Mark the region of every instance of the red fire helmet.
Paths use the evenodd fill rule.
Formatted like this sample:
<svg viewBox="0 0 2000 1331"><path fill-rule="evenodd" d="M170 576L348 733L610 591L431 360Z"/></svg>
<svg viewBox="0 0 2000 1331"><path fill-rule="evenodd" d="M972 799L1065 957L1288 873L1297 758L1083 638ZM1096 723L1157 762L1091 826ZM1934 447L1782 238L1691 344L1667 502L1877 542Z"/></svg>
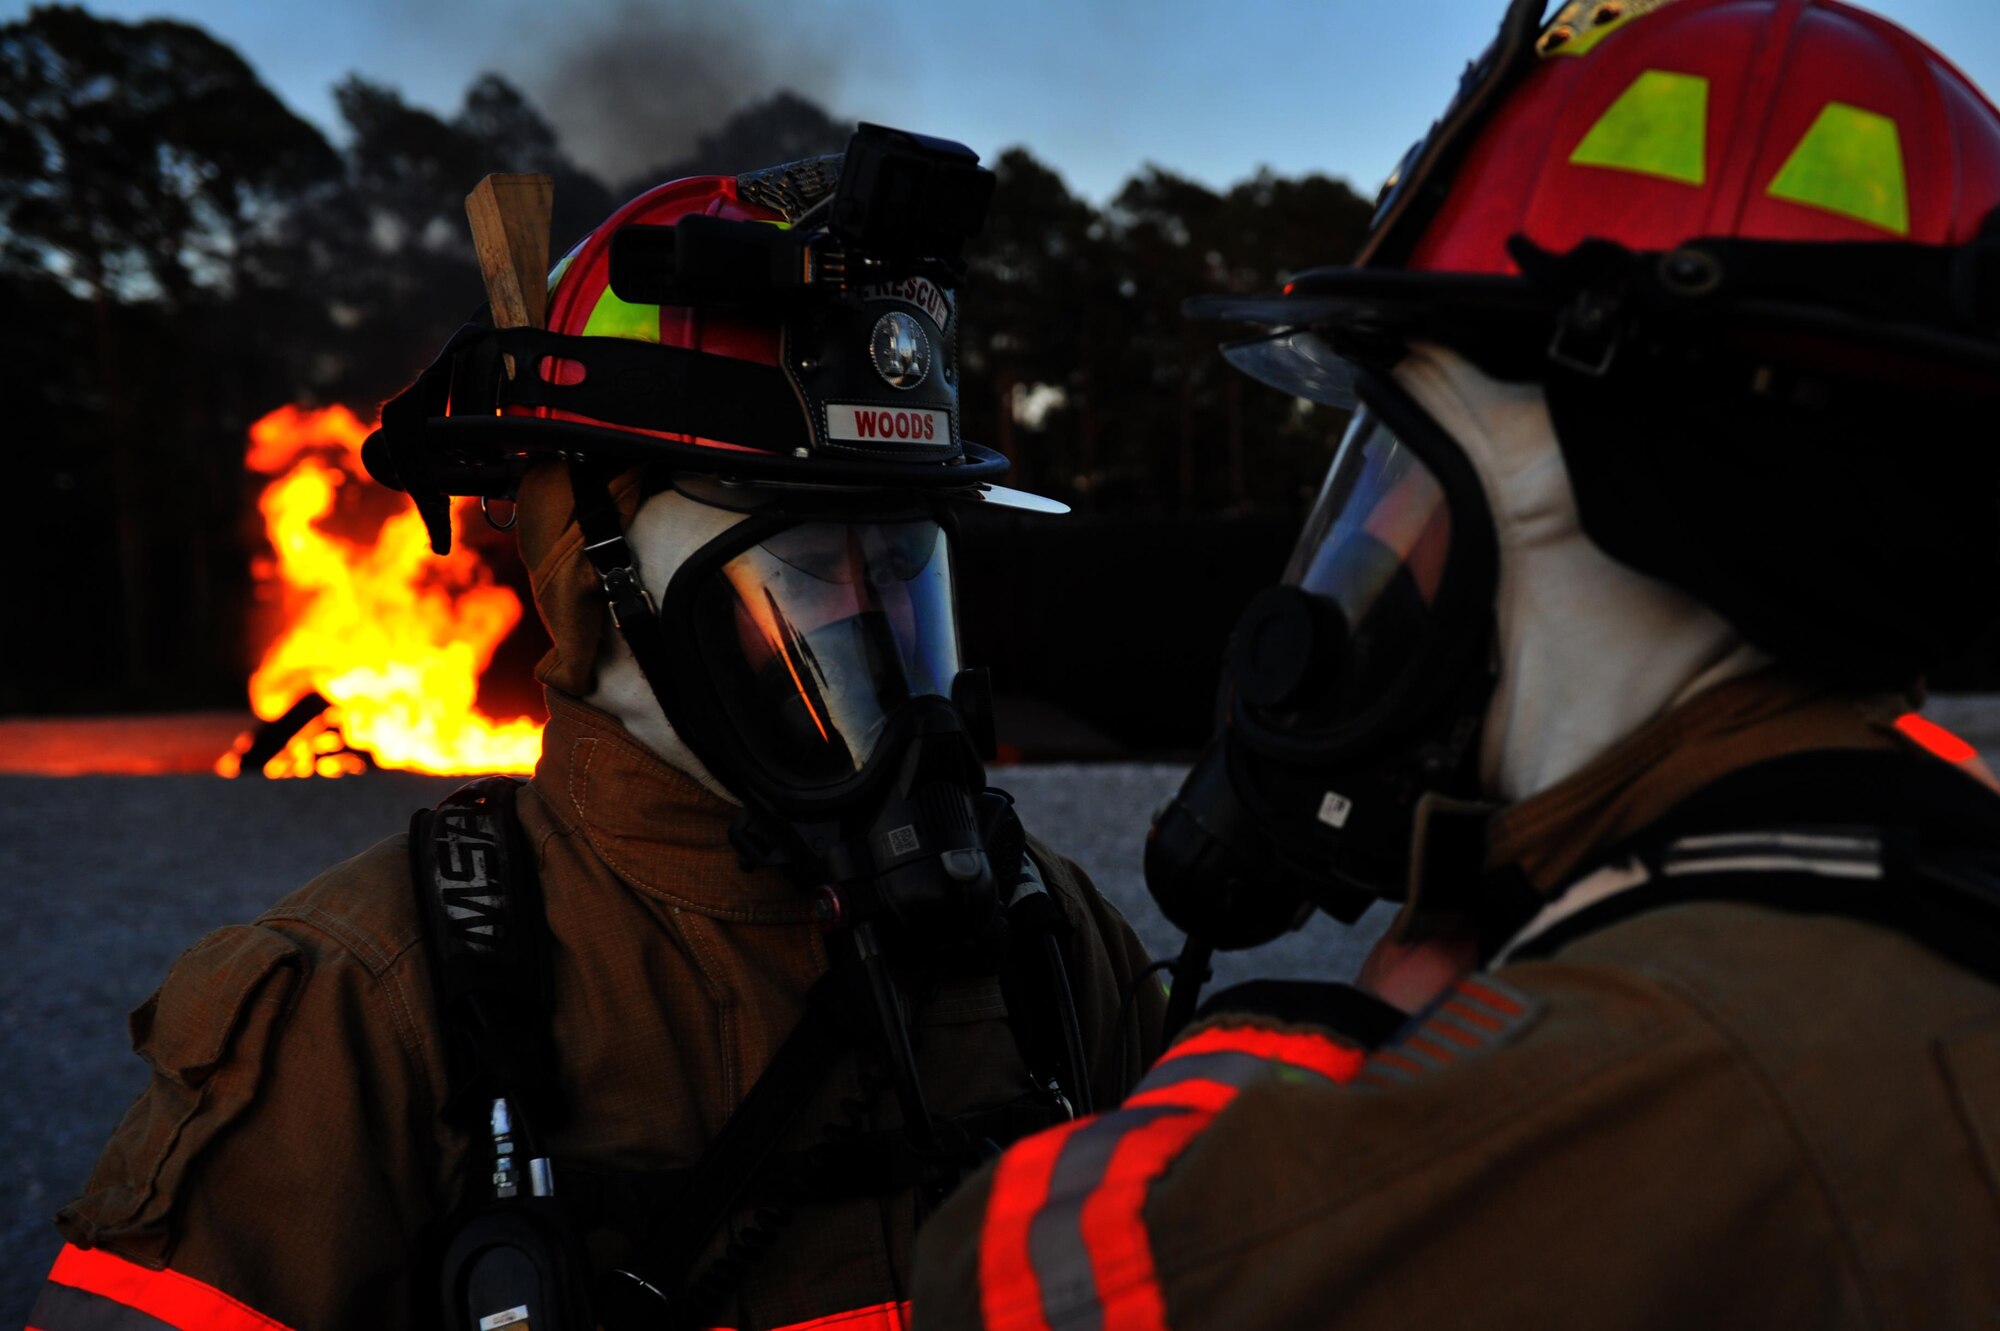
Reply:
<svg viewBox="0 0 2000 1331"><path fill-rule="evenodd" d="M1411 343L1445 344L1500 379L1542 383L1587 534L1611 556L1699 597L1778 658L1861 683L1905 683L1977 638L2000 606L2000 457L1989 424L2000 407L2000 113L1953 65L1902 28L1835 0L1572 0L1544 25L1541 0L1513 0L1496 43L1470 67L1450 109L1391 177L1357 262L1298 274L1279 297L1199 297L1188 313L1268 326L1223 350L1242 370L1296 395L1353 406L1356 383L1390 371Z"/></svg>
<svg viewBox="0 0 2000 1331"><path fill-rule="evenodd" d="M626 203L558 260L550 272L546 323L551 332L576 336L621 338L773 366L779 365L780 327L774 318L757 319L752 311L625 302L610 287L612 238L625 225L671 226L692 215L788 226L787 220L777 211L743 198L734 177L708 176L681 179L656 186ZM561 407L509 407L518 414L627 428L618 422L603 422ZM743 448L740 444L661 432L661 436L724 450ZM559 380L567 367L553 368Z"/></svg>
<svg viewBox="0 0 2000 1331"><path fill-rule="evenodd" d="M372 476L413 496L440 552L450 540L446 495L511 498L530 465L555 459L596 474L644 465L775 484L914 490L1060 512L1061 506L994 486L1008 461L960 436L956 288L964 273L963 247L982 227L995 179L962 144L864 124L844 152L739 175L687 178L653 188L619 209L560 260L551 274L545 326L495 328L483 315L454 335L430 368L383 409L382 427L363 450Z"/></svg>
<svg viewBox="0 0 2000 1331"><path fill-rule="evenodd" d="M1554 253L1597 237L1640 251L1667 251L1698 236L1832 242L1898 240L1937 245L1967 243L2000 199L2000 115L1968 79L1928 45L1887 21L1834 0L1572 0L1535 42L1532 68L1477 133L1404 261L1411 269L1481 273L1518 272L1506 243L1517 234Z"/></svg>
<svg viewBox="0 0 2000 1331"><path fill-rule="evenodd" d="M572 336L618 338L775 367L780 364L781 328L774 311L736 305L724 307L632 303L620 298L611 287L613 237L626 225L669 227L692 215L789 227L790 220L778 209L745 197L736 177L706 176L680 179L653 187L622 206L559 259L550 272L546 324L550 332ZM636 433L723 451L755 452L744 444L666 431L653 431L621 421L604 421L562 406L508 406L508 414L566 421ZM542 369L557 382L580 381L578 364L559 361Z"/></svg>

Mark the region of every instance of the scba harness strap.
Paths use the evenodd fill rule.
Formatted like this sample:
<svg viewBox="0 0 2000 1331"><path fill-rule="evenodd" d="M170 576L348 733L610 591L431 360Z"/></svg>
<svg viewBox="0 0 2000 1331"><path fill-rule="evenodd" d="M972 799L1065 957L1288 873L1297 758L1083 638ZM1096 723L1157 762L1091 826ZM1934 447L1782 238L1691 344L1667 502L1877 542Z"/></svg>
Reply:
<svg viewBox="0 0 2000 1331"><path fill-rule="evenodd" d="M1696 795L1644 834L1606 856L1599 870L1577 881L1534 918L1517 918L1494 963L1551 956L1575 939L1651 911L1704 901L1737 901L1801 914L1848 916L1901 934L1954 964L2000 985L2000 802L1981 781L1926 752L1805 752L1746 768Z"/></svg>
<svg viewBox="0 0 2000 1331"><path fill-rule="evenodd" d="M608 1171L553 1162L544 1135L568 1113L557 1089L547 926L539 875L514 807L519 781L490 776L472 782L413 818L410 837L413 877L445 1037L451 1081L445 1117L463 1131L491 1128L496 1201L460 1217L444 1253L441 1291L450 1326L471 1329L498 1315L556 1328L623 1324L590 1307L582 1232L608 1229L624 1234L684 1319L711 1312L768 1246L793 1206L872 1196L927 1182L948 1162L913 1156L906 1132L864 1130L882 1086L879 1082L809 1151L776 1151L828 1074L868 1044L855 975L836 969L815 984L801 1020L700 1160L683 1170ZM1087 1068L1061 951L1069 929L1018 834L1020 872L1009 916L1012 929L1000 976L1015 1040L1039 1093L1029 1099L940 1121L968 1155L951 1167L964 1170L1022 1138L1061 1122L1089 1103ZM743 1207L756 1207L755 1240L697 1277L696 1265L714 1235Z"/></svg>

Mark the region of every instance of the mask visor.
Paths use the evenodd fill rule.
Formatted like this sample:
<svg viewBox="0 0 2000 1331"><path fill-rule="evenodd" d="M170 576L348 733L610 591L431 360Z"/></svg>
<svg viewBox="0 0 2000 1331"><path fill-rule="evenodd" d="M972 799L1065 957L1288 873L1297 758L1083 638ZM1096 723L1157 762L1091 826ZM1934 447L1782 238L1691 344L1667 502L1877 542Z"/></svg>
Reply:
<svg viewBox="0 0 2000 1331"><path fill-rule="evenodd" d="M894 711L914 697L949 697L960 666L952 573L947 538L934 519L897 521L819 520L784 529L731 557L708 573L692 599L695 641L725 717L752 759L780 782L802 792L833 787L863 770Z"/></svg>
<svg viewBox="0 0 2000 1331"><path fill-rule="evenodd" d="M1348 430L1283 578L1329 605L1337 615L1338 649L1324 652L1322 669L1315 672L1326 682L1293 707L1271 713L1266 719L1294 734L1321 733L1343 727L1385 700L1420 657L1438 629L1436 608L1451 551L1452 520L1444 489L1432 469L1375 414L1365 408Z"/></svg>

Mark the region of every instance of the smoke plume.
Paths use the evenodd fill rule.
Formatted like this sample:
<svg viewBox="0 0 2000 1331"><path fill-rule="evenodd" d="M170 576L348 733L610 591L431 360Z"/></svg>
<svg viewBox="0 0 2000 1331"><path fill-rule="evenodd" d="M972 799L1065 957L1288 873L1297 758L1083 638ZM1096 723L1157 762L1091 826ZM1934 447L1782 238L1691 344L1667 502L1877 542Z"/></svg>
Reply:
<svg viewBox="0 0 2000 1331"><path fill-rule="evenodd" d="M581 21L554 38L544 55L522 70L523 82L558 130L568 152L581 165L609 181L626 181L687 155L697 136L748 104L787 89L825 105L837 95L845 41L830 9L809 2L710 5L688 0L613 0L566 11Z"/></svg>

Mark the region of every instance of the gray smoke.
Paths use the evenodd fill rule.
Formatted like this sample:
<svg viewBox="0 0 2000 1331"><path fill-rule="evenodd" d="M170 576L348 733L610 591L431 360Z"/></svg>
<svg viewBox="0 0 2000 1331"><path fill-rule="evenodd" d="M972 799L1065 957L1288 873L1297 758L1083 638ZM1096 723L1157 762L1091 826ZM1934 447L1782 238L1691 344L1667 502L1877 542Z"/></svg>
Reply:
<svg viewBox="0 0 2000 1331"><path fill-rule="evenodd" d="M608 181L622 181L686 155L697 137L746 105L787 89L825 105L838 95L845 40L830 8L807 0L767 0L723 5L687 0L608 0L602 3L564 7L543 51L517 53L512 62L523 85L555 126L567 151L578 163Z"/></svg>

